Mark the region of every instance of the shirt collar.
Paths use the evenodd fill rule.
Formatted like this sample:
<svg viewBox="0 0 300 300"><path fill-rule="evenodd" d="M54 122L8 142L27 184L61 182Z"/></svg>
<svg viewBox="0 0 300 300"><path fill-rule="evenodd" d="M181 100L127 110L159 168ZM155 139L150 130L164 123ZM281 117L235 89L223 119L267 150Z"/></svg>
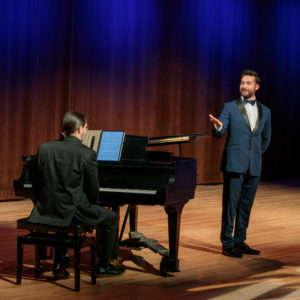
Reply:
<svg viewBox="0 0 300 300"><path fill-rule="evenodd" d="M250 101L254 101L255 99L255 104L252 106L255 107L256 105L256 101L257 103L256 96L255 98L250 100ZM245 97L241 96L241 99L244 104L244 98ZM248 103L247 102L247 104L248 104ZM250 106L251 106L251 105L250 104Z"/></svg>

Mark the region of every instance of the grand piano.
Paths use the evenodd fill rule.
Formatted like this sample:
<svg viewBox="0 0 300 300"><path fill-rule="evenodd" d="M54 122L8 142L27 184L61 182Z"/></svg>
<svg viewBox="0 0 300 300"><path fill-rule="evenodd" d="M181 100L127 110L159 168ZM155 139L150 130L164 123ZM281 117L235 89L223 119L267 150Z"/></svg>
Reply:
<svg viewBox="0 0 300 300"><path fill-rule="evenodd" d="M181 144L189 142L199 137L202 133L150 138L125 134L120 160L116 162L108 161L99 161L100 205L110 207L118 213L121 205L128 205L120 233L120 245L138 248L147 247L162 256L160 267L161 275L166 276L168 272L179 272L179 264L178 253L181 213L185 204L194 197L196 185L196 159L182 157ZM138 205L158 205L163 206L168 218L169 250L160 245L157 241L146 237L137 231ZM34 190L32 186L32 178L35 168L36 156L23 156L23 171L21 177L14 181L15 195L34 199ZM101 138L101 131L89 130L83 143L97 151ZM159 151L147 151L149 147L160 146L178 143L180 156L176 157L169 152ZM122 240L124 230L128 217L130 230L128 239Z"/></svg>

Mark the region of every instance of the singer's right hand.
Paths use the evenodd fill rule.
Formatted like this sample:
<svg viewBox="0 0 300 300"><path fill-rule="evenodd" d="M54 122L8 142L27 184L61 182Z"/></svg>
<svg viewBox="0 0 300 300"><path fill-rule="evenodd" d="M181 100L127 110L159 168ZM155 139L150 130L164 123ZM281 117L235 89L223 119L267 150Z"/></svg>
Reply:
<svg viewBox="0 0 300 300"><path fill-rule="evenodd" d="M218 128L222 127L222 122L221 122L211 114L209 114L210 121L215 125L216 125L217 129Z"/></svg>

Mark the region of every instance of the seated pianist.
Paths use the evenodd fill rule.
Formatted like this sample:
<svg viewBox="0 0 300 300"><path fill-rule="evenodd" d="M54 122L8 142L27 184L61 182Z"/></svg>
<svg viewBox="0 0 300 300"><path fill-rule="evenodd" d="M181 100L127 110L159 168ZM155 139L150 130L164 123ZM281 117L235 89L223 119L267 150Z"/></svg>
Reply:
<svg viewBox="0 0 300 300"><path fill-rule="evenodd" d="M99 196L98 165L96 159L96 154L93 150L82 144L83 138L87 130L87 123L85 117L81 112L71 111L65 114L62 121L62 126L61 139L59 140L41 144L38 151L37 172L35 185L37 197L37 202L30 215L29 221L33 223L61 226L68 226L72 223L77 223L89 226L100 226L101 236L101 246L98 254L99 258L97 265L97 275L104 275L113 276L122 274L125 270L123 266L114 267L108 260L118 258L117 215L116 213L97 204ZM69 274L66 269L68 258L67 249L55 249L54 269L53 273L56 279L64 278L68 278Z"/></svg>

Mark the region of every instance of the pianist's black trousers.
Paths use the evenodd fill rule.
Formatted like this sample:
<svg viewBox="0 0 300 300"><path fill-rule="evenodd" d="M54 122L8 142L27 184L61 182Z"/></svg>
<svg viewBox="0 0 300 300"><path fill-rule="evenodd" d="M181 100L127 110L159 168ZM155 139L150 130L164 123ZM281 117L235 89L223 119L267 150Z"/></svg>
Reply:
<svg viewBox="0 0 300 300"><path fill-rule="evenodd" d="M102 222L97 225L98 226L97 230L100 234L100 238L97 251L98 255L99 265L103 267L107 266L110 259L118 258L118 239L117 232L118 218L117 214L113 211L107 209L107 216ZM68 253L67 249L61 249L57 248L55 251L55 256L54 263L55 267L59 263L65 267L67 267L64 262L69 261L65 258L68 257Z"/></svg>
<svg viewBox="0 0 300 300"><path fill-rule="evenodd" d="M259 176L252 176L248 173L242 174L238 173L224 172L223 201L222 223L221 234L221 241L224 248L231 248L236 244L244 242L246 239L246 231L248 227L250 215L254 199L256 193L260 178ZM234 236L233 233L233 229L234 219L235 221L235 225Z"/></svg>
<svg viewBox="0 0 300 300"><path fill-rule="evenodd" d="M113 211L109 210L107 212L107 218L103 219L105 220L99 224L100 238L100 242L98 250L99 264L100 266L104 266L104 267L108 264L109 260L110 259L117 258L118 256L118 237L117 233L118 217L117 213Z"/></svg>

